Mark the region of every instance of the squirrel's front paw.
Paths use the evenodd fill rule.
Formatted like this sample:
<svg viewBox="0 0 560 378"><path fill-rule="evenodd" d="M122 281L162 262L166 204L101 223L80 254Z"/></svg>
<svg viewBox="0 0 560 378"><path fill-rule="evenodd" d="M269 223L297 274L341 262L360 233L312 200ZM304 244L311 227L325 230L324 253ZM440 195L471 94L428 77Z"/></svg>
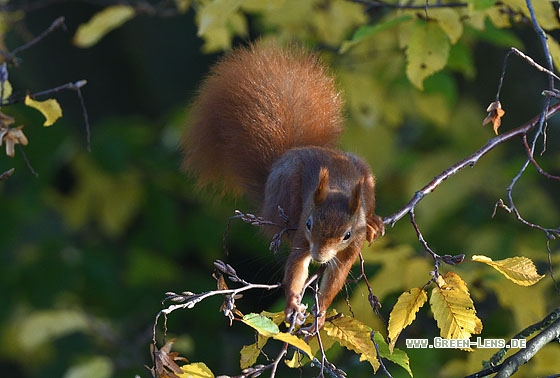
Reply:
<svg viewBox="0 0 560 378"><path fill-rule="evenodd" d="M292 299L288 301L284 309L286 321L290 323L294 321L296 325L302 325L305 321L307 317L306 313L307 305L301 304L296 298L292 298Z"/></svg>

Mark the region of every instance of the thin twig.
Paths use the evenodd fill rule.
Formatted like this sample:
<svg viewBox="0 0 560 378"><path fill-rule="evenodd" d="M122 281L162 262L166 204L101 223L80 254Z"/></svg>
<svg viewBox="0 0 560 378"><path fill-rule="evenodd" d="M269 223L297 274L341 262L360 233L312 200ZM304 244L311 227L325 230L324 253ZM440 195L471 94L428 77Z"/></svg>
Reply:
<svg viewBox="0 0 560 378"><path fill-rule="evenodd" d="M375 335L375 330L370 331L370 338L375 348L378 361L380 365L381 370L387 377L392 378L392 376L388 370L387 369L383 362L380 354L379 347L374 337Z"/></svg>
<svg viewBox="0 0 560 378"><path fill-rule="evenodd" d="M0 49L0 55L3 55L6 60L10 63L17 67L18 66L18 62L16 58L17 54L33 46L38 43L42 40L49 34L55 30L60 27L65 28L64 21L65 21L64 17L59 17L51 23L49 27L36 37L32 40L25 44L20 46L9 52L4 51Z"/></svg>
<svg viewBox="0 0 560 378"><path fill-rule="evenodd" d="M512 139L515 137L524 135L538 125L541 117L540 115L522 125L503 134L501 134L491 139L478 150L466 158L447 168L421 189L417 191L408 203L396 212L391 215L384 218L383 223L392 227L398 221L412 210L424 197L432 192L444 181L456 174L464 168L473 166L485 155L499 145ZM560 102L550 107L546 114L546 120L560 112Z"/></svg>

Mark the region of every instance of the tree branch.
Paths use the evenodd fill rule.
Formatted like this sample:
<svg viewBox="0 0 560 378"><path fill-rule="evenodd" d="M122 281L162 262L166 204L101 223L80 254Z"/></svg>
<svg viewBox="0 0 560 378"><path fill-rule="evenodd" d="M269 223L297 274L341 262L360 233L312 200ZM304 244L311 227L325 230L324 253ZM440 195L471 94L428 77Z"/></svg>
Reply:
<svg viewBox="0 0 560 378"><path fill-rule="evenodd" d="M427 195L434 191L441 183L465 168L474 166L482 157L499 145L512 139L518 136L522 136L537 126L541 118L541 114L522 125L514 129L490 139L487 143L478 150L466 158L460 161L443 171L425 186L414 194L410 201L403 207L392 215L388 216L383 219L384 224L392 226L403 217L412 211L419 202ZM550 107L546 113L545 117L546 121L559 112L560 112L560 102Z"/></svg>

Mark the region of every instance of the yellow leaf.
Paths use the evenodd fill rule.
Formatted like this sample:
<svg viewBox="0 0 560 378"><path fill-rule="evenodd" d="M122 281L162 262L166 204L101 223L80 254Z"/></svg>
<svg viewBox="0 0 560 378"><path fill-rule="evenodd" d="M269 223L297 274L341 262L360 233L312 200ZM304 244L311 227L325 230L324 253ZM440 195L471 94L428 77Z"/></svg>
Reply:
<svg viewBox="0 0 560 378"><path fill-rule="evenodd" d="M457 10L450 8L436 8L434 9L430 9L429 13L429 17L435 19L438 23L442 30L446 33L450 40L452 44L455 44L463 34L463 24L461 18L461 16Z"/></svg>
<svg viewBox="0 0 560 378"><path fill-rule="evenodd" d="M310 346L303 340L294 335L284 332L280 332L272 337L275 339L287 343L297 348L305 353L311 359L313 356Z"/></svg>
<svg viewBox="0 0 560 378"><path fill-rule="evenodd" d="M284 361L287 367L294 369L299 368L303 366L301 355L301 354L296 351L295 351L291 359L287 359Z"/></svg>
<svg viewBox="0 0 560 378"><path fill-rule="evenodd" d="M234 35L245 36L248 31L247 21L244 15L239 10L242 0L214 0L204 4L198 11L196 16L198 27L197 35L206 41L202 49L206 52L211 52L231 48L231 40Z"/></svg>
<svg viewBox="0 0 560 378"><path fill-rule="evenodd" d="M376 355L376 351L370 337L371 328L351 317L340 316L340 317L325 323L324 330L326 334L333 338L341 345L355 352L360 355L360 361L367 360L373 368L374 372L376 372L380 365Z"/></svg>
<svg viewBox="0 0 560 378"><path fill-rule="evenodd" d="M397 339L403 329L412 323L415 318L417 313L427 300L427 294L422 288L414 288L401 294L391 312L388 327L388 336L390 341L389 346L390 351L392 352Z"/></svg>
<svg viewBox="0 0 560 378"><path fill-rule="evenodd" d="M6 81L3 81L1 85L0 85L1 99L2 102L10 97L12 93L12 86L8 80L4 80Z"/></svg>
<svg viewBox="0 0 560 378"><path fill-rule="evenodd" d="M476 255L472 257L473 261L484 263L492 267L501 273L507 278L517 284L523 286L529 286L533 285L542 279L545 275L539 275L532 260L526 257L513 257L502 260L494 261L490 258L482 255Z"/></svg>
<svg viewBox="0 0 560 378"><path fill-rule="evenodd" d="M423 82L425 78L444 68L447 62L450 50L450 40L438 23L434 22L416 21L411 27L411 33L406 50L407 62L406 73L408 78L413 85L422 91L423 88Z"/></svg>
<svg viewBox="0 0 560 378"><path fill-rule="evenodd" d="M44 101L37 101L32 99L28 96L26 96L25 101L25 105L33 108L41 112L46 119L43 126L47 127L54 124L58 118L62 117L62 110L58 102L54 99L48 99Z"/></svg>
<svg viewBox="0 0 560 378"><path fill-rule="evenodd" d="M94 45L107 34L114 29L122 25L135 16L135 12L134 7L122 5L115 5L113 6L109 6L97 13L86 23L79 26L73 38L73 44L84 49Z"/></svg>
<svg viewBox="0 0 560 378"><path fill-rule="evenodd" d="M482 330L482 321L475 315L477 314L465 283L460 276L453 272L449 272L442 278L443 284L438 284L432 291L430 302L431 309L440 331L441 337L449 339L469 339L472 334L479 334Z"/></svg>
<svg viewBox="0 0 560 378"><path fill-rule="evenodd" d="M558 41L553 37L551 35L547 34L547 41L552 59L554 65L556 69L556 71L560 70L560 45Z"/></svg>
<svg viewBox="0 0 560 378"><path fill-rule="evenodd" d="M532 4L536 17L541 27L546 30L551 30L560 28L560 22L558 21L557 14L551 1L533 1ZM527 7L526 0L503 0L504 5L511 7L513 11L520 11L529 19L531 18L530 13Z"/></svg>
<svg viewBox="0 0 560 378"><path fill-rule="evenodd" d="M243 346L240 352L240 368L245 369L255 364L259 355L261 351L256 342L252 344L247 346Z"/></svg>
<svg viewBox="0 0 560 378"><path fill-rule="evenodd" d="M201 362L193 363L182 365L181 369L184 373L179 375L180 378L214 378L214 375L211 371L205 364Z"/></svg>

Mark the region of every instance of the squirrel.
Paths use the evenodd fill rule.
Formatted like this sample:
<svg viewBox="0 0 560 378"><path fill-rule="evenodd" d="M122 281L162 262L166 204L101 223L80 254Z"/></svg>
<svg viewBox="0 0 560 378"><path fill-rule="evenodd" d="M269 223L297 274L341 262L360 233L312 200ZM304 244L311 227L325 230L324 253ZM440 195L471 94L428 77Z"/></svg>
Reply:
<svg viewBox="0 0 560 378"><path fill-rule="evenodd" d="M323 327L327 309L343 286L347 276L365 241L371 242L385 231L381 217L375 215L375 180L368 165L355 155L338 150L334 146L343 129L343 101L333 79L317 56L298 46L281 47L261 42L232 50L215 64L199 89L191 108L191 127L183 134L181 145L184 155L183 168L195 176L200 187L212 184L222 186L224 190L243 194L261 209L258 215L276 224L292 223L295 231L288 231L287 236L291 249L286 263L283 284L286 297L285 318L303 324L307 307L301 303L304 288L312 262L326 265L321 281L315 311L317 328L310 326L312 332ZM272 227L267 225L265 232L274 234Z"/></svg>

